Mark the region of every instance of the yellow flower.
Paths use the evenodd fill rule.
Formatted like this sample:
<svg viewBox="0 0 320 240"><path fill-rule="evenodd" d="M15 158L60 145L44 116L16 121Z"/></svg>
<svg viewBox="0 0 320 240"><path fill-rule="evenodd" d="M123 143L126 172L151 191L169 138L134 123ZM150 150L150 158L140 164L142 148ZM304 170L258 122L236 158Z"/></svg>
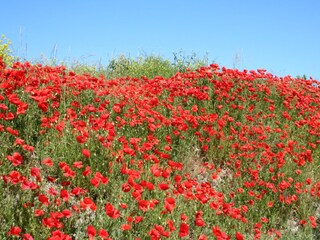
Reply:
<svg viewBox="0 0 320 240"><path fill-rule="evenodd" d="M14 61L14 57L12 56L12 52L10 48L8 47L11 45L11 41L8 39L2 34L0 41L0 56L3 60L7 66L11 66L12 65Z"/></svg>

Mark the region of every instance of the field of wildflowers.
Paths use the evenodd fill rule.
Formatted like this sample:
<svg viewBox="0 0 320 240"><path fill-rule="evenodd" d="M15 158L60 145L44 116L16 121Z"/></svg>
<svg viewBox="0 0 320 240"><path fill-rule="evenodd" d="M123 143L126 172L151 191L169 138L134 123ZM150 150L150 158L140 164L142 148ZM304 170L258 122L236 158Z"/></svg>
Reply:
<svg viewBox="0 0 320 240"><path fill-rule="evenodd" d="M0 70L0 239L46 239L50 240L67 239L203 239L319 239L320 197L320 97L319 82L312 79L279 78L261 69L254 71L221 68L216 64L174 73L168 76L127 76L107 78L103 75L78 73L63 66L51 66L18 62L9 67L1 60Z"/></svg>

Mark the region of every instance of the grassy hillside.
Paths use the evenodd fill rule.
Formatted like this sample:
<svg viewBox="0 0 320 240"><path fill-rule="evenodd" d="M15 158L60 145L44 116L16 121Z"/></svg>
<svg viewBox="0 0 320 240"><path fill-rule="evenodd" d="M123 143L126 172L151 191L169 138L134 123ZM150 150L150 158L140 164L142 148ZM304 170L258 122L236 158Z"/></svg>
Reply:
<svg viewBox="0 0 320 240"><path fill-rule="evenodd" d="M136 60L121 57L111 62L106 69L83 65L79 65L72 68L15 62L10 68L0 63L0 201L3 205L0 209L0 239L239 239L319 239L320 195L320 136L320 93L318 81L310 79L280 78L260 69L256 71L242 71L220 67L216 64L201 67L196 65L201 61L177 61L176 65L155 56Z"/></svg>

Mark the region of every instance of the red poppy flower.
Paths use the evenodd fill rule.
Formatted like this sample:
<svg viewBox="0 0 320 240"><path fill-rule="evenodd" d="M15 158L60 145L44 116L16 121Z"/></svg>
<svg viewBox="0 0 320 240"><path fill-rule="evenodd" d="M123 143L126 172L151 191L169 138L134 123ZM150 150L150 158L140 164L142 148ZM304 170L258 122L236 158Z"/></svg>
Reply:
<svg viewBox="0 0 320 240"><path fill-rule="evenodd" d="M124 203L120 203L120 207L123 209L125 209L129 206L128 205Z"/></svg>
<svg viewBox="0 0 320 240"><path fill-rule="evenodd" d="M75 168L82 168L83 166L83 165L82 161L75 161L72 166Z"/></svg>
<svg viewBox="0 0 320 240"><path fill-rule="evenodd" d="M168 226L170 230L171 231L175 231L176 229L174 225L172 220L169 219L167 222Z"/></svg>
<svg viewBox="0 0 320 240"><path fill-rule="evenodd" d="M33 176L34 178L35 176L37 181L41 181L41 172L39 168L33 167L32 167L30 171L32 176Z"/></svg>
<svg viewBox="0 0 320 240"><path fill-rule="evenodd" d="M129 224L123 224L121 227L122 230L125 231L130 230L131 229L131 225Z"/></svg>
<svg viewBox="0 0 320 240"><path fill-rule="evenodd" d="M43 112L47 112L48 110L49 104L46 102L39 102L38 104L38 108L40 108Z"/></svg>
<svg viewBox="0 0 320 240"><path fill-rule="evenodd" d="M169 189L169 188L168 184L164 183L160 183L159 182L158 187L160 190L164 190L164 191Z"/></svg>
<svg viewBox="0 0 320 240"><path fill-rule="evenodd" d="M56 230L51 233L51 237L50 237L46 240L55 240L59 239L68 240L72 240L72 239L69 235L65 234L59 230Z"/></svg>
<svg viewBox="0 0 320 240"><path fill-rule="evenodd" d="M12 156L10 155L7 156L7 158L10 162L11 160L11 162L13 166L17 166L21 165L21 164L23 160L23 158L18 152L14 152Z"/></svg>
<svg viewBox="0 0 320 240"><path fill-rule="evenodd" d="M36 217L44 215L44 211L40 209L35 209L34 216L36 216Z"/></svg>
<svg viewBox="0 0 320 240"><path fill-rule="evenodd" d="M180 217L182 221L186 222L187 220L188 222L188 218L183 212Z"/></svg>
<svg viewBox="0 0 320 240"><path fill-rule="evenodd" d="M150 202L146 200L141 199L141 200L138 201L138 205L139 209L145 212L150 208Z"/></svg>
<svg viewBox="0 0 320 240"><path fill-rule="evenodd" d="M9 236L13 235L14 236L20 236L21 231L22 231L19 227L15 226L14 227L13 226L7 234Z"/></svg>
<svg viewBox="0 0 320 240"><path fill-rule="evenodd" d="M136 216L134 220L135 223L140 223L144 218L141 216Z"/></svg>
<svg viewBox="0 0 320 240"><path fill-rule="evenodd" d="M165 206L166 210L170 212L171 213L175 207L175 199L173 198L166 198L165 201Z"/></svg>
<svg viewBox="0 0 320 240"><path fill-rule="evenodd" d="M148 233L150 236L151 240L160 240L161 238L160 232L156 229L155 228L151 229Z"/></svg>
<svg viewBox="0 0 320 240"><path fill-rule="evenodd" d="M92 172L90 166L86 166L85 170L82 172L82 175L86 177L87 176L91 174Z"/></svg>
<svg viewBox="0 0 320 240"><path fill-rule="evenodd" d="M90 198L86 197L82 200L84 201L80 201L80 206L82 209L86 209L89 208L93 211L96 211L97 207L96 205Z"/></svg>
<svg viewBox="0 0 320 240"><path fill-rule="evenodd" d="M206 235L202 234L200 234L198 238L198 240L207 240L207 239Z"/></svg>
<svg viewBox="0 0 320 240"><path fill-rule="evenodd" d="M81 144L85 143L88 139L88 137L83 135L80 135L76 137L77 142Z"/></svg>
<svg viewBox="0 0 320 240"><path fill-rule="evenodd" d="M119 217L120 215L119 211L110 203L107 203L105 206L105 210L107 215L112 218L115 219Z"/></svg>
<svg viewBox="0 0 320 240"><path fill-rule="evenodd" d="M312 228L316 228L317 226L317 222L315 217L313 216L309 216L309 219L311 223Z"/></svg>
<svg viewBox="0 0 320 240"><path fill-rule="evenodd" d="M6 130L7 132L15 136L18 136L19 132L18 134L18 130L15 130L10 127L7 127Z"/></svg>
<svg viewBox="0 0 320 240"><path fill-rule="evenodd" d="M196 218L195 223L196 225L202 227L200 226L205 226L206 225L202 218Z"/></svg>
<svg viewBox="0 0 320 240"><path fill-rule="evenodd" d="M98 178L101 183L103 184L107 184L108 182L108 177L104 177L100 172L96 172L95 174L95 178Z"/></svg>
<svg viewBox="0 0 320 240"><path fill-rule="evenodd" d="M100 183L100 179L95 177L93 178L91 178L90 181L91 185L95 187L96 189L98 187Z"/></svg>
<svg viewBox="0 0 320 240"><path fill-rule="evenodd" d="M42 160L41 164L45 165L49 167L53 166L53 162L50 158L46 158Z"/></svg>
<svg viewBox="0 0 320 240"><path fill-rule="evenodd" d="M34 240L34 239L30 234L26 233L27 234L23 234L23 240Z"/></svg>
<svg viewBox="0 0 320 240"><path fill-rule="evenodd" d="M129 192L131 190L131 186L127 183L124 183L122 186L122 191L125 192Z"/></svg>
<svg viewBox="0 0 320 240"><path fill-rule="evenodd" d="M226 233L222 232L218 226L214 226L213 228L212 226L212 231L215 237L221 239L228 239L228 235Z"/></svg>
<svg viewBox="0 0 320 240"><path fill-rule="evenodd" d="M113 112L120 113L121 112L121 108L119 104L115 104L112 109L115 111Z"/></svg>
<svg viewBox="0 0 320 240"><path fill-rule="evenodd" d="M82 149L82 154L87 158L91 157L90 156L90 151L87 149Z"/></svg>
<svg viewBox="0 0 320 240"><path fill-rule="evenodd" d="M38 199L41 203L47 206L49 205L49 201L48 197L45 197L47 196L43 194L39 194Z"/></svg>
<svg viewBox="0 0 320 240"><path fill-rule="evenodd" d="M136 155L135 150L129 147L123 147L123 152L131 156L135 156Z"/></svg>
<svg viewBox="0 0 320 240"><path fill-rule="evenodd" d="M70 218L72 214L70 210L69 209L65 209L60 212L67 218Z"/></svg>
<svg viewBox="0 0 320 240"><path fill-rule="evenodd" d="M91 239L96 236L96 229L91 225L90 224L87 228L87 234L89 238L90 239Z"/></svg>
<svg viewBox="0 0 320 240"><path fill-rule="evenodd" d="M244 240L244 236L239 232L236 232L236 240Z"/></svg>
<svg viewBox="0 0 320 240"><path fill-rule="evenodd" d="M182 223L180 224L179 235L181 237L185 237L189 235L189 227L186 223Z"/></svg>
<svg viewBox="0 0 320 240"><path fill-rule="evenodd" d="M9 109L5 104L1 103L0 106L0 110L8 111L7 110Z"/></svg>
<svg viewBox="0 0 320 240"><path fill-rule="evenodd" d="M191 109L193 113L194 112L197 112L198 110L198 106L197 105L193 105Z"/></svg>
<svg viewBox="0 0 320 240"><path fill-rule="evenodd" d="M69 192L67 190L63 189L62 189L60 193L60 198L64 199L62 200L64 201L68 201L69 199Z"/></svg>
<svg viewBox="0 0 320 240"><path fill-rule="evenodd" d="M20 146L24 145L24 140L20 138L17 137L15 140L14 146L15 145L20 145Z"/></svg>
<svg viewBox="0 0 320 240"><path fill-rule="evenodd" d="M108 239L109 234L106 230L102 229L101 228L98 232L99 237L101 237L103 239Z"/></svg>

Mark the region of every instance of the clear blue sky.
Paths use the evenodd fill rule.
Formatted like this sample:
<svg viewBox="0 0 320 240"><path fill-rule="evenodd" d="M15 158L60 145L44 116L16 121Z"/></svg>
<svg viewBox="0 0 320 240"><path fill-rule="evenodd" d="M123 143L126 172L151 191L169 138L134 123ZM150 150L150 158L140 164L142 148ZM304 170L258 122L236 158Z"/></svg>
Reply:
<svg viewBox="0 0 320 240"><path fill-rule="evenodd" d="M66 61L73 61L77 60L87 63L106 63L112 58L122 54L129 55L133 57L153 54L172 59L173 53L182 51L186 56L195 53L201 58L207 55L210 61L229 68L250 69L264 68L276 75L280 76L289 75L293 76L305 74L314 78L320 80L320 1L316 0L241 0L192 0L158 0L129 0L125 1L93 0L63 0L48 1L22 0L1 1L0 32L6 35L12 42L15 55L31 60L40 59L42 54L48 58L53 57Z"/></svg>

